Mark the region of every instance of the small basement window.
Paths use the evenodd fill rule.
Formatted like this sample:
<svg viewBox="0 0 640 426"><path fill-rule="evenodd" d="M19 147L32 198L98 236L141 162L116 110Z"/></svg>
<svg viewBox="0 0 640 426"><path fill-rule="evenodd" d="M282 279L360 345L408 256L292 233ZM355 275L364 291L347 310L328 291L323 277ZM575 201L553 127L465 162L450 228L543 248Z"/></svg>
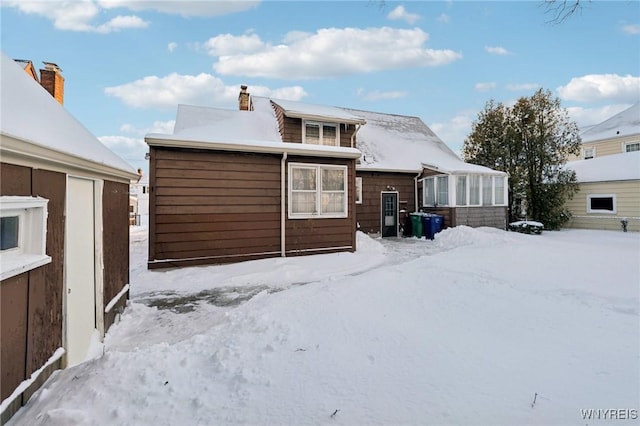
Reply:
<svg viewBox="0 0 640 426"><path fill-rule="evenodd" d="M626 143L625 146L625 152L631 152L640 151L640 142L633 142L631 143Z"/></svg>
<svg viewBox="0 0 640 426"><path fill-rule="evenodd" d="M0 201L0 281L39 267L50 262L51 258L46 255L46 234L47 206L48 200L38 197L14 196L1 196Z"/></svg>
<svg viewBox="0 0 640 426"><path fill-rule="evenodd" d="M615 194L591 194L587 196L587 213L614 214L616 213L616 198Z"/></svg>

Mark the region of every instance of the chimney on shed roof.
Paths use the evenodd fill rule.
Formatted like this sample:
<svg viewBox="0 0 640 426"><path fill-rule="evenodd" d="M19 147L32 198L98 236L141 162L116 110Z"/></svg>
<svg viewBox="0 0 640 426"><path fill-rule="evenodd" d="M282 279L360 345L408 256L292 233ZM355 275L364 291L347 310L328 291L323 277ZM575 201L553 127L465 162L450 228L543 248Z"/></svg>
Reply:
<svg viewBox="0 0 640 426"><path fill-rule="evenodd" d="M239 110L244 111L249 111L250 107L250 95L247 91L247 86L245 85L241 85L241 91L240 91L238 99L239 103Z"/></svg>
<svg viewBox="0 0 640 426"><path fill-rule="evenodd" d="M40 70L40 83L62 106L64 99L64 78L61 74L62 70L57 64L49 62L42 62L45 64L45 68Z"/></svg>

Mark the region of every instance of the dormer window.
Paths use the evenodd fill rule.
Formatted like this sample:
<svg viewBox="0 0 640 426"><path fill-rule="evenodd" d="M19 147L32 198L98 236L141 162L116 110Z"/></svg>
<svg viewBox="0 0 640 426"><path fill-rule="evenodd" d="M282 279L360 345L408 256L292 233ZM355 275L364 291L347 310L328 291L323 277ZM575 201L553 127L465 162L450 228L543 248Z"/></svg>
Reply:
<svg viewBox="0 0 640 426"><path fill-rule="evenodd" d="M583 150L583 159L591 159L595 158L595 147L584 147Z"/></svg>
<svg viewBox="0 0 640 426"><path fill-rule="evenodd" d="M339 125L332 123L325 123L303 120L303 143L320 145L339 146Z"/></svg>

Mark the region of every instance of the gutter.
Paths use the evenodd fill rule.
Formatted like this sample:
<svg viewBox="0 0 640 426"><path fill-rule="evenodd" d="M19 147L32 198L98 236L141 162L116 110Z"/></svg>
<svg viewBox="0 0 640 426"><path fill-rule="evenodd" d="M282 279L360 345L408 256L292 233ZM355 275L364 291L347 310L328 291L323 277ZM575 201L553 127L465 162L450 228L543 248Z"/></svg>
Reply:
<svg viewBox="0 0 640 426"><path fill-rule="evenodd" d="M417 182L418 184L418 179L422 174L422 172L419 172L414 178L414 211L417 212L418 212L419 208L418 203L418 189Z"/></svg>
<svg viewBox="0 0 640 426"><path fill-rule="evenodd" d="M355 148L355 141L356 135L362 126L363 125L356 124L355 127L356 127L354 133L352 134L351 141L351 148Z"/></svg>
<svg viewBox="0 0 640 426"><path fill-rule="evenodd" d="M183 140L160 137L150 135L145 137L145 141L149 146L160 147L168 147L194 149L217 150L235 152L244 152L274 154L284 154L317 157L330 157L339 158L356 159L361 156L361 152L354 148L345 148L339 147L323 148L319 146L296 143L263 141L254 144L245 142L212 142L192 140Z"/></svg>

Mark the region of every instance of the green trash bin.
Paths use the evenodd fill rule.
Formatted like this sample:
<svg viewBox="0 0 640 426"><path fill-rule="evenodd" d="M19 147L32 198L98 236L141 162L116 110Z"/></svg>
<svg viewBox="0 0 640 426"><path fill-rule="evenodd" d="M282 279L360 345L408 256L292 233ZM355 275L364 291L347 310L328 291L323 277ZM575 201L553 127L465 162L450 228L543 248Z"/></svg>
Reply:
<svg viewBox="0 0 640 426"><path fill-rule="evenodd" d="M423 216L419 213L412 213L410 214L412 225L412 235L416 237L421 238L423 234L422 217Z"/></svg>

